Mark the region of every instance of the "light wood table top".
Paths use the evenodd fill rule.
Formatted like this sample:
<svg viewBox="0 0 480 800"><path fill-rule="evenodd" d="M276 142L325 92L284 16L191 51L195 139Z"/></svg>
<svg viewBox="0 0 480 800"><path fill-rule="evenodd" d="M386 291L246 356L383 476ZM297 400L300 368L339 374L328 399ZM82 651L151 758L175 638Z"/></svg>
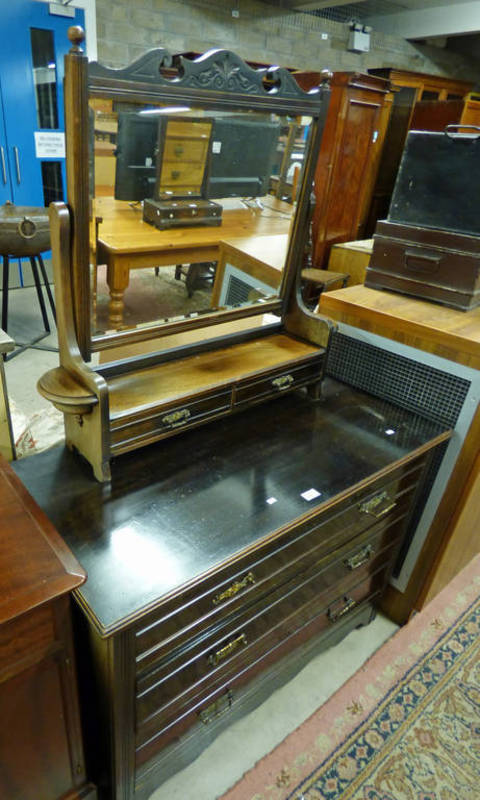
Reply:
<svg viewBox="0 0 480 800"><path fill-rule="evenodd" d="M267 235L288 232L292 213L292 206L271 196L262 199L264 209L248 208L224 209L221 226L193 226L160 230L142 220L142 210L140 206L132 206L128 202L118 201L110 197L96 198L93 215L102 217L98 235L99 243L107 252L128 254L177 250L194 246L198 247L217 246L221 240L237 237Z"/></svg>
<svg viewBox="0 0 480 800"><path fill-rule="evenodd" d="M221 245L225 252L232 253L236 253L247 256L251 262L255 262L262 266L266 265L281 272L283 269L285 262L289 238L287 233L274 235L264 236L257 235L253 236L227 239L223 239Z"/></svg>
<svg viewBox="0 0 480 800"><path fill-rule="evenodd" d="M480 369L480 307L466 312L453 309L435 303L390 292L371 289L362 285L357 285L326 293L321 295L318 312L332 319L403 343L476 369Z"/></svg>
<svg viewBox="0 0 480 800"><path fill-rule="evenodd" d="M129 283L129 273L131 269L168 266L218 260L220 242L231 238L269 236L279 234L288 234L293 210L293 206L271 196L262 198L263 208L244 207L231 209L224 207L221 226L192 226L160 230L143 221L141 205L133 206L127 202L118 201L111 197L99 197L94 200L93 217L100 219L97 242L92 241L92 249L96 251L96 264L107 264L107 281L110 293L109 316L109 325L113 328L121 327L123 320L123 297Z"/></svg>
<svg viewBox="0 0 480 800"><path fill-rule="evenodd" d="M220 244L218 262L211 300L212 308L219 305L226 265L228 262L240 270L276 290L280 284L287 253L289 238L288 232L269 236L259 235L222 240Z"/></svg>

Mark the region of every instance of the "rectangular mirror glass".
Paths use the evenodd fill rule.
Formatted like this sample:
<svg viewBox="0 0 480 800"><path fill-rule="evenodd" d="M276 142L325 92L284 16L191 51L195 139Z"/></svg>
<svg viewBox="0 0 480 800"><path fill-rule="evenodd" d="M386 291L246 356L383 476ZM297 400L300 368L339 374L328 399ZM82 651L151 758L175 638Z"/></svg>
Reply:
<svg viewBox="0 0 480 800"><path fill-rule="evenodd" d="M226 111L168 103L143 104L121 99L94 96L90 100L90 189L92 196L92 236L95 252L96 269L91 333L94 339L115 332L165 324L252 306L259 309L280 298L283 273L311 127L311 117L289 117L254 110Z"/></svg>

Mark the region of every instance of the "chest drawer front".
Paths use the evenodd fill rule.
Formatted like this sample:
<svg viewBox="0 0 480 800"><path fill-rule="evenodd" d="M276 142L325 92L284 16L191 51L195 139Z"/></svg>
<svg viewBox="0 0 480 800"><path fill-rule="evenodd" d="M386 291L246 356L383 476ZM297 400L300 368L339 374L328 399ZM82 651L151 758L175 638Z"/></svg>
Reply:
<svg viewBox="0 0 480 800"><path fill-rule="evenodd" d="M385 578L385 568L356 582L340 587L336 594L326 597L320 593L310 597L309 601L297 608L285 604L282 614L276 610L263 613L258 623L262 630L258 637L249 639L250 631L247 627L220 641L216 649L206 650L204 656L208 669L207 674L196 683L187 687L180 681L183 691L177 693L173 690L171 699L167 698L168 684L164 684L162 692L137 697L137 751L138 763L142 763L151 753L152 746L163 746L166 736L175 731L177 725L194 712L208 705L216 692L231 686L244 677L251 674L268 659L276 660L275 651L288 643L293 637L300 636L303 630L314 623L315 633L340 625L366 600L379 592L383 586ZM217 665L208 663L209 657L222 653L226 653L224 662ZM196 713L190 720L195 721Z"/></svg>
<svg viewBox="0 0 480 800"><path fill-rule="evenodd" d="M160 184L160 191L164 191L168 189L177 190L185 188L199 192L202 185L204 174L204 165L193 163L183 163L179 161L178 163L168 162L163 164L161 173Z"/></svg>
<svg viewBox="0 0 480 800"><path fill-rule="evenodd" d="M316 603L333 604L330 614L332 622L351 610L338 600L352 588L370 577L382 575L383 580L399 540L398 529L391 531L392 542L380 534L365 540L355 548L344 548L340 556L323 564L314 564L287 584L278 588L262 600L247 608L230 620L229 624L211 631L209 636L200 637L169 655L153 670L137 680L137 703L138 721L143 721L186 694L196 694L214 679L226 672L236 671L239 665L250 660L248 653L252 648L257 652L269 647L269 631L280 626L300 609L314 608ZM348 566L357 560L357 570ZM382 547L382 538L387 540L387 547Z"/></svg>
<svg viewBox="0 0 480 800"><path fill-rule="evenodd" d="M160 413L149 411L142 412L122 422L120 418L111 422L111 441L113 450L120 445L133 442L135 440L152 437L158 437L162 432L166 433L184 427L202 422L212 416L229 411L231 406L231 389L206 395L197 399L164 407ZM131 436L127 435L131 429Z"/></svg>
<svg viewBox="0 0 480 800"><path fill-rule="evenodd" d="M407 278L442 287L449 287L466 293L480 287L480 257L473 253L448 250L426 244L406 240L402 241L377 236L370 266L385 272L403 275Z"/></svg>
<svg viewBox="0 0 480 800"><path fill-rule="evenodd" d="M320 378L322 372L324 357L320 356L312 359L301 365L274 371L265 376L257 377L237 384L234 389L234 404L237 405L262 399L270 396L274 396L293 389L299 388Z"/></svg>
<svg viewBox="0 0 480 800"><path fill-rule="evenodd" d="M167 162L176 163L190 164L195 163L199 164L204 167L209 140L206 134L204 139L191 139L179 137L166 138L163 157L163 163Z"/></svg>
<svg viewBox="0 0 480 800"><path fill-rule="evenodd" d="M168 652L212 625L218 625L245 605L252 603L286 581L306 567L326 557L336 549L354 541L363 533L373 530L373 526L380 525L376 530L385 530L393 520L402 519L409 509L423 462L415 462L409 470L397 470L392 480L382 479L373 483L369 489L361 491L352 499L339 503L338 507L298 526L283 536L244 558L226 570L205 580L201 585L186 592L182 603L171 601L136 632L136 652L138 673L148 669ZM394 504L383 516L383 510Z"/></svg>

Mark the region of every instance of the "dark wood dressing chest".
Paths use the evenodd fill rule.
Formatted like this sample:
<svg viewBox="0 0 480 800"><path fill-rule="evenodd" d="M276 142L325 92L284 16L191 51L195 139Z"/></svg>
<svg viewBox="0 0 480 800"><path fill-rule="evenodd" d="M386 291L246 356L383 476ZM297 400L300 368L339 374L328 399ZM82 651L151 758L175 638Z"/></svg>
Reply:
<svg viewBox="0 0 480 800"><path fill-rule="evenodd" d="M0 797L9 800L94 800L97 796L93 784L87 784L81 734L69 598L70 592L85 582L85 573L43 513L28 494L7 462L0 458L0 715Z"/></svg>
<svg viewBox="0 0 480 800"><path fill-rule="evenodd" d="M336 642L356 626L367 623L385 586L421 492L433 452L450 434L422 418L340 384L326 382L324 400L314 403L301 391L114 460L110 486L93 481L88 467L65 450L56 448L15 464L15 470L88 571L89 581L74 592L78 607L77 636L90 767L103 797L144 799L170 775L198 754L223 726L252 707L295 672L315 652Z"/></svg>
<svg viewBox="0 0 480 800"><path fill-rule="evenodd" d="M71 28L72 48L65 62L65 90L68 205L52 204L50 216L58 318L60 366L41 377L38 390L65 414L66 446L85 458L58 448L14 465L16 471L88 572L88 582L76 591L76 633L89 770L104 800L142 800L195 756L234 718L254 707L312 656L372 617L431 476L433 457L450 433L407 412L343 386L323 382L332 324L303 305L301 289L312 185L331 92L327 84L305 93L286 69L254 70L228 50L213 51L194 61L175 59L163 48L148 52L127 68L115 69L88 62L81 49L83 31ZM276 213L266 197L272 175L250 174L262 144L269 144L262 163L272 166L301 121L303 157L295 195L281 212L289 225L280 287L272 293L268 286L193 310L185 302L140 323L97 330L90 294L89 233L98 233L98 220L90 220L88 165L89 96L137 108L135 119L154 119L182 105L198 121L221 119L230 135L216 138L207 152L207 200L216 197L223 209L220 232L239 202L244 215L262 220L271 235ZM203 263L205 228L197 227L197 245L171 249L172 264ZM137 267L152 267L151 256L164 233L151 226L135 257ZM213 158L227 152L221 185L227 196L219 199ZM250 148L236 134L246 123L256 137ZM123 304L110 285L110 311ZM129 231L120 230L121 248L132 246ZM177 72L174 80L163 75L169 63ZM197 150L192 146L181 158L195 159ZM123 350L121 358L99 358ZM248 184L255 196L242 197ZM126 203L127 218L136 212Z"/></svg>

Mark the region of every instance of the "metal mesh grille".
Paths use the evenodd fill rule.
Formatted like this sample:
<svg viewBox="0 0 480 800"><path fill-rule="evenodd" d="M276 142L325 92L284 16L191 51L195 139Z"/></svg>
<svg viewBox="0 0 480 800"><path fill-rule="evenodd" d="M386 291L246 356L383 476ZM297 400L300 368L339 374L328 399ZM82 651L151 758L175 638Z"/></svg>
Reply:
<svg viewBox="0 0 480 800"><path fill-rule="evenodd" d="M232 306L246 302L253 287L235 276L230 275L225 300L225 305Z"/></svg>
<svg viewBox="0 0 480 800"><path fill-rule="evenodd" d="M470 386L470 381L389 351L336 332L332 336L326 369L328 375L448 427L454 428L456 424ZM403 545L393 571L395 578L399 574L448 445L446 442L435 449L420 495L410 520Z"/></svg>
<svg viewBox="0 0 480 800"><path fill-rule="evenodd" d="M333 333L327 364L327 374L352 385L441 424L454 427L458 418L471 383L467 380L409 358L390 352L340 333Z"/></svg>
<svg viewBox="0 0 480 800"><path fill-rule="evenodd" d="M312 15L325 18L334 21L342 23L347 23L351 21L366 22L373 15L380 15L405 11L405 7L402 4L388 0L364 0L364 2L352 3L339 6L332 6L307 12Z"/></svg>

